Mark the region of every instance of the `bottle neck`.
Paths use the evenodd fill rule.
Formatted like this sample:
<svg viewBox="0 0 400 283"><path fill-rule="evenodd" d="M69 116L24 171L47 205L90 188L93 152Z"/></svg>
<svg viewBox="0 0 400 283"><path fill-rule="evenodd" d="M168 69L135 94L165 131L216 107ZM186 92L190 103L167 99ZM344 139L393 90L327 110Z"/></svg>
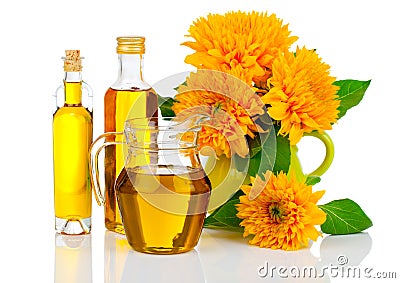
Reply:
<svg viewBox="0 0 400 283"><path fill-rule="evenodd" d="M82 76L81 72L65 72L64 85L65 97L65 101L64 105L67 106L78 106L82 105Z"/></svg>
<svg viewBox="0 0 400 283"><path fill-rule="evenodd" d="M112 88L119 90L135 89L133 90L141 89L145 90L151 87L144 81L143 76L143 62L144 54L118 54L119 61L118 78L116 82L112 86Z"/></svg>

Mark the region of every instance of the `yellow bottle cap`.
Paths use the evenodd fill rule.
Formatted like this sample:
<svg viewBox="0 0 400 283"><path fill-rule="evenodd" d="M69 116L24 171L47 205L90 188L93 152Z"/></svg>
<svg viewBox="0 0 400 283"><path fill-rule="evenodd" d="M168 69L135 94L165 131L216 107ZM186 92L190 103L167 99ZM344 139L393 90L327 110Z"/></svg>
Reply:
<svg viewBox="0 0 400 283"><path fill-rule="evenodd" d="M117 38L118 45L116 49L118 55L119 54L144 54L145 52L145 46L144 41L145 43L145 37L141 36L122 36Z"/></svg>

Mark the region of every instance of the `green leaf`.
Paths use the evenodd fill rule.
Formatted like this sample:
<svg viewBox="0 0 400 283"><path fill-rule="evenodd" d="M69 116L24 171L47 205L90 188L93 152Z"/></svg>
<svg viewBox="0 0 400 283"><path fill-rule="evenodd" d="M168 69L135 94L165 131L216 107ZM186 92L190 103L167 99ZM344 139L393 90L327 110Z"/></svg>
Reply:
<svg viewBox="0 0 400 283"><path fill-rule="evenodd" d="M237 217L236 215L238 211L237 210L235 205L239 203L240 203L239 199L235 199L229 201L222 206L214 216L214 219L223 224L232 231L243 231L243 228L239 226L242 220Z"/></svg>
<svg viewBox="0 0 400 283"><path fill-rule="evenodd" d="M234 194L225 204L221 206L217 209L209 216L205 219L204 228L221 229L238 232L243 232L243 227L239 226L242 220L236 216L237 210L235 205L239 203L239 196L244 195L244 193L240 190Z"/></svg>
<svg viewBox="0 0 400 283"><path fill-rule="evenodd" d="M174 111L171 109L176 100L170 97L163 97L159 95L158 96L158 105L160 109L161 113L163 117L174 117L175 115Z"/></svg>
<svg viewBox="0 0 400 283"><path fill-rule="evenodd" d="M280 135L277 135L276 139L276 143L277 147L276 152L277 152L273 171L275 173L282 171L286 173L288 172L290 164L291 154L290 147L290 143L287 137L284 137Z"/></svg>
<svg viewBox="0 0 400 283"><path fill-rule="evenodd" d="M287 138L280 135L277 135L278 129L275 128L275 134L272 130L267 136L266 134L262 137L263 141L262 143L260 137L256 136L253 140L249 142L250 146L250 157L248 174L254 177L258 175L262 177L267 170L271 170L275 173L282 171L287 173L289 168L291 152L290 151L290 144Z"/></svg>
<svg viewBox="0 0 400 283"><path fill-rule="evenodd" d="M222 223L221 223L213 217L208 216L205 220L204 225L205 228L220 229L225 229L223 228L227 226Z"/></svg>
<svg viewBox="0 0 400 283"><path fill-rule="evenodd" d="M318 206L326 213L326 220L321 226L322 232L330 234L339 235L357 233L362 231L372 226L372 222L368 216L364 212L358 204L353 201L349 199L342 199L340 200L336 200L323 205Z"/></svg>
<svg viewBox="0 0 400 283"><path fill-rule="evenodd" d="M249 136L248 138L248 142L250 149L250 158L254 157L256 154L262 150L262 146L259 134L256 134L256 135L252 140Z"/></svg>
<svg viewBox="0 0 400 283"><path fill-rule="evenodd" d="M266 141L260 148L256 149L252 148L251 152L258 152L251 157L250 156L248 174L254 177L257 175L263 176L264 173L268 170L273 170L274 164L274 157L276 154L276 148L275 143L272 138L268 140L270 141ZM269 135L272 136L274 135Z"/></svg>
<svg viewBox="0 0 400 283"><path fill-rule="evenodd" d="M371 81L371 80L366 81L348 80L335 81L333 85L339 86L340 88L337 94L338 94L340 101L340 105L338 109L339 110L338 119L344 116L349 109L359 104L363 97Z"/></svg>
<svg viewBox="0 0 400 283"><path fill-rule="evenodd" d="M310 175L309 177L308 175L305 183L306 185L310 185L312 186L320 182L321 180L322 179L318 176Z"/></svg>
<svg viewBox="0 0 400 283"><path fill-rule="evenodd" d="M237 169L240 172L245 172L243 171L248 170L249 162L248 158L243 158L236 154L232 155L233 167Z"/></svg>
<svg viewBox="0 0 400 283"><path fill-rule="evenodd" d="M260 133L256 135L253 139L249 138L248 139L250 150L250 158L249 162L248 175L255 177L257 175L261 176L268 170L273 170L276 149L275 140L275 135L274 131L270 131L266 133Z"/></svg>

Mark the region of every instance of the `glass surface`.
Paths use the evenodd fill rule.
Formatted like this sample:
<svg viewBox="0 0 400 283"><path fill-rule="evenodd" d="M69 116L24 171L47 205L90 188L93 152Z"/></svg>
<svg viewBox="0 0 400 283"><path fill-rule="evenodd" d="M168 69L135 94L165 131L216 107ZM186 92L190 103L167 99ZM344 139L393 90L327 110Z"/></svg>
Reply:
<svg viewBox="0 0 400 283"><path fill-rule="evenodd" d="M156 93L143 79L143 54L119 54L118 78L106 92L104 98L104 132L122 132L124 127L124 123L127 119L157 115L158 106ZM108 230L124 234L124 228L122 224L121 215L117 203L114 186L117 179L124 165L124 161L122 147L118 145L111 145L105 149L105 158L104 163L105 169L104 173L105 189L105 201L104 205L105 225ZM120 141L119 136L114 139L108 137L107 141Z"/></svg>

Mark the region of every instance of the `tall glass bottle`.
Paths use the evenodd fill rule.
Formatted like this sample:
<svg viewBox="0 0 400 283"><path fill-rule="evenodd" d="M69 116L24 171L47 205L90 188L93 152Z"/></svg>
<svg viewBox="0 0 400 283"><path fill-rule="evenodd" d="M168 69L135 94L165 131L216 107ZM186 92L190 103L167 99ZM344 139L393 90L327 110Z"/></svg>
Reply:
<svg viewBox="0 0 400 283"><path fill-rule="evenodd" d="M91 230L91 217L92 199L88 163L88 150L92 141L93 128L92 119L92 92L89 86L82 81L82 76L81 72L82 68L81 59L79 50L66 50L66 57L63 57L65 75L63 83L57 90L55 95L56 105L53 114L53 152L54 174L54 192L55 226L57 232L64 234L88 234Z"/></svg>
<svg viewBox="0 0 400 283"><path fill-rule="evenodd" d="M157 116L158 106L157 96L155 92L151 87L143 78L143 59L145 51L145 38L137 36L117 37L117 51L119 62L118 77L116 81L107 91L104 98L104 110L105 132L122 132L124 127L124 122L128 119L143 117L150 117ZM119 145L115 146L108 146L105 151L105 225L108 230L124 234L124 230L114 188L116 180L124 167L124 160L123 147ZM119 138L109 137L106 141L113 141ZM123 176L124 172L120 175Z"/></svg>

